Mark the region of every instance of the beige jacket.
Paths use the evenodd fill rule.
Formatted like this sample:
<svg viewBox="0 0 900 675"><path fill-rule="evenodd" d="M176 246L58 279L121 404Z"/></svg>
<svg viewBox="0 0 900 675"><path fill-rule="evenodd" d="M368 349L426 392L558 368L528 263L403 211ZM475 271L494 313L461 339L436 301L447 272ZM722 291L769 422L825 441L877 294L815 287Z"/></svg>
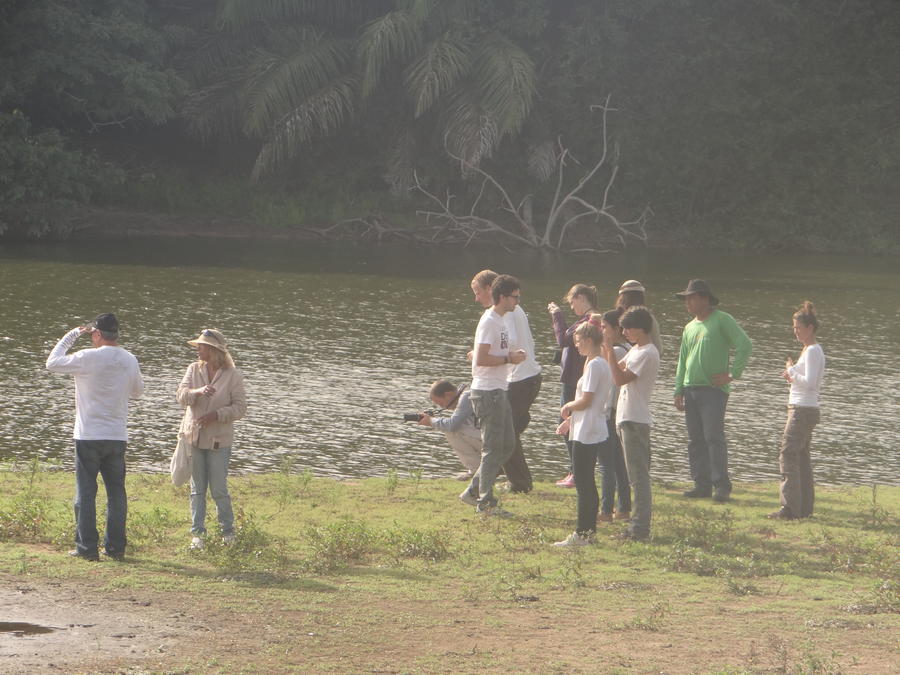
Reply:
<svg viewBox="0 0 900 675"><path fill-rule="evenodd" d="M177 401L186 408L180 430L190 441L193 446L202 449L211 449L231 447L233 442L233 422L243 417L246 411L246 398L242 373L236 368L221 368L210 383L205 365L199 362L194 362L189 365L176 393ZM194 421L212 411L216 412L218 421L201 428ZM212 396L204 396L196 391L210 384L216 389Z"/></svg>

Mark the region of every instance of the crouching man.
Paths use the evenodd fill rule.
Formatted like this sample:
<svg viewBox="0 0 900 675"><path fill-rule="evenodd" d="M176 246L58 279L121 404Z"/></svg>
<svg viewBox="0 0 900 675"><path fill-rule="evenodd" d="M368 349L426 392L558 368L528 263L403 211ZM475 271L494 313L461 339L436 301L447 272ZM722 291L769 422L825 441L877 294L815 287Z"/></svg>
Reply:
<svg viewBox="0 0 900 675"><path fill-rule="evenodd" d="M466 470L455 477L459 480L470 481L481 461L482 442L481 433L477 426L475 415L469 398L470 394L463 385L458 387L444 378L432 384L429 393L430 401L440 408L453 411L451 417L435 417L423 412L418 421L420 425L433 428L444 433L449 443Z"/></svg>

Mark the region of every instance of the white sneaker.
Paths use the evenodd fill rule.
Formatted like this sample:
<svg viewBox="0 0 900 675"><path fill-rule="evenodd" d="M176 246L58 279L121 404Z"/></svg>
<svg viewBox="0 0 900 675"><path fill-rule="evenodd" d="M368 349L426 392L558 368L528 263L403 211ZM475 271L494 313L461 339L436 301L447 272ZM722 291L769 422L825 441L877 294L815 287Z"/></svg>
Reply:
<svg viewBox="0 0 900 675"><path fill-rule="evenodd" d="M558 547L581 547L590 545L593 539L589 536L584 536L580 535L575 531L564 540L554 543L553 546Z"/></svg>
<svg viewBox="0 0 900 675"><path fill-rule="evenodd" d="M230 545L234 543L235 541L235 536L234 532L229 534L223 535L223 536L222 540L224 545Z"/></svg>
<svg viewBox="0 0 900 675"><path fill-rule="evenodd" d="M473 473L468 471L464 471L459 473L455 475L455 479L461 481L465 481L467 482L471 480Z"/></svg>
<svg viewBox="0 0 900 675"><path fill-rule="evenodd" d="M468 505L473 506L477 506L478 502L477 498L469 492L468 488L459 495L459 500Z"/></svg>
<svg viewBox="0 0 900 675"><path fill-rule="evenodd" d="M204 550L204 542L203 538L198 536L193 536L190 545L190 550Z"/></svg>

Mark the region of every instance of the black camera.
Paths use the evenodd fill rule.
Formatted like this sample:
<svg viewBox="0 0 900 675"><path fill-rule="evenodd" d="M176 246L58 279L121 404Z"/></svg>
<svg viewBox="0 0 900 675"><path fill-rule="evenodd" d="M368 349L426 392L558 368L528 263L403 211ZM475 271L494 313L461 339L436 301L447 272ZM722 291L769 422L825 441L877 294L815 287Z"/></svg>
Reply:
<svg viewBox="0 0 900 675"><path fill-rule="evenodd" d="M407 413L403 415L403 422L417 422L423 417L423 413ZM432 410L428 410L424 414L434 417L438 412Z"/></svg>

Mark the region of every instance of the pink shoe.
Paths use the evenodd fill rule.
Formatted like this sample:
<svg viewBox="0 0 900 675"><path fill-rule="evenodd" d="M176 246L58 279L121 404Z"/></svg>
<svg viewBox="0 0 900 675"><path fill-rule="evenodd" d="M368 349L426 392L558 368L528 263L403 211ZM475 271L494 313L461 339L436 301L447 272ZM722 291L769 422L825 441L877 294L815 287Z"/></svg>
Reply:
<svg viewBox="0 0 900 675"><path fill-rule="evenodd" d="M575 487L574 475L570 473L564 478L556 482L556 486L567 488L571 488Z"/></svg>

